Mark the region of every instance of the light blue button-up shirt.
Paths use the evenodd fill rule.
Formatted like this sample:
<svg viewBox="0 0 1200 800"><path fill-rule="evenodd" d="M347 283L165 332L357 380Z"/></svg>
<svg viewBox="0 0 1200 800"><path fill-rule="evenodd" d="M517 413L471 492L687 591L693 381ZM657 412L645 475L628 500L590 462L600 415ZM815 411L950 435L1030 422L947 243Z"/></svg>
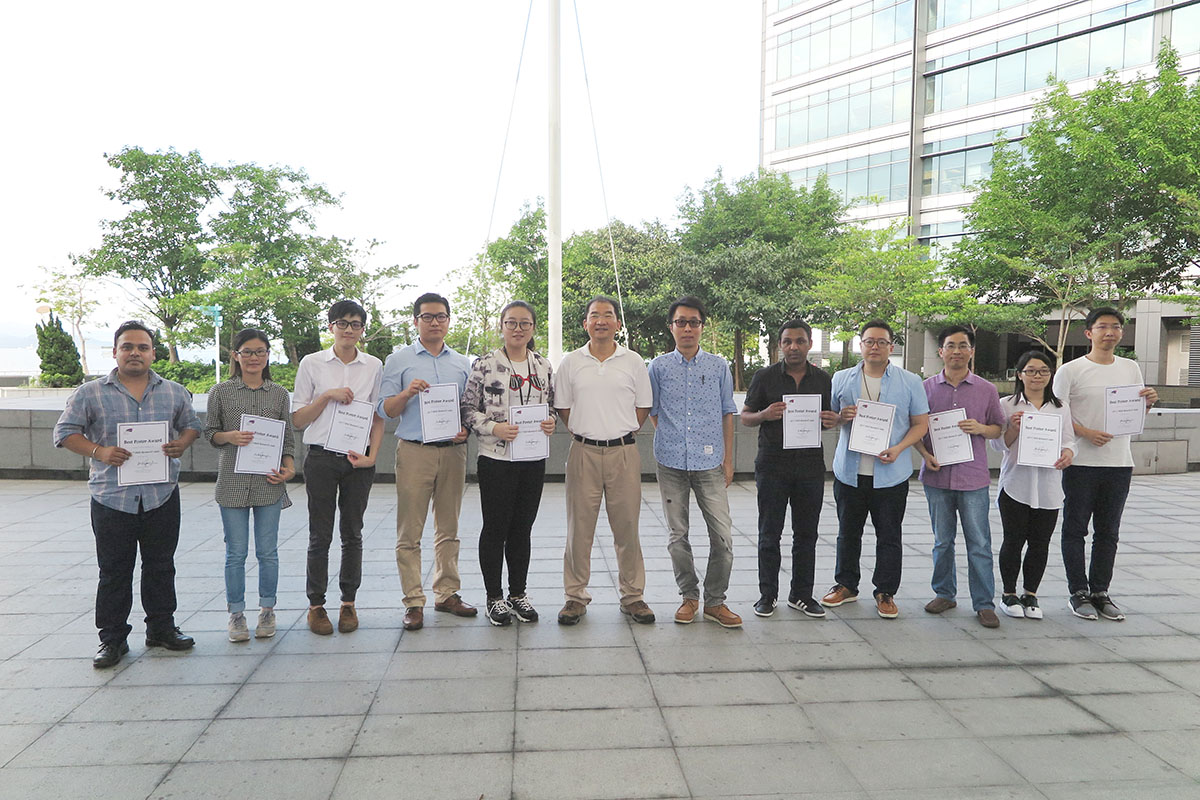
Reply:
<svg viewBox="0 0 1200 800"><path fill-rule="evenodd" d="M890 437L890 446L895 446L907 435L911 426L909 417L929 413L929 405L921 377L889 363L882 378L878 401L895 405L896 409ZM844 407L857 405L861 393L862 363L851 368L834 373L832 382L831 409L837 413ZM848 446L852 422L840 426L839 437L833 463L834 476L843 483L857 487L860 454L849 450ZM884 488L897 485L909 479L913 471L910 455L906 449L897 460L889 464L875 460L873 485L877 488Z"/></svg>
<svg viewBox="0 0 1200 800"><path fill-rule="evenodd" d="M651 362L648 372L654 396L650 414L658 418L654 438L654 454L658 463L673 469L692 471L710 470L722 465L724 456L723 417L736 411L732 393L733 385L728 363L722 357L699 350L692 360L686 360L677 350L661 355Z"/></svg>
<svg viewBox="0 0 1200 800"><path fill-rule="evenodd" d="M376 406L377 415L385 419L390 419L384 411L384 400L402 392L415 379L421 379L431 384L456 383L458 388L460 399L470 372L470 360L446 345L435 358L419 340L388 356L384 366L379 400ZM396 438L417 441L422 440L419 400L413 397L403 408L395 432Z"/></svg>

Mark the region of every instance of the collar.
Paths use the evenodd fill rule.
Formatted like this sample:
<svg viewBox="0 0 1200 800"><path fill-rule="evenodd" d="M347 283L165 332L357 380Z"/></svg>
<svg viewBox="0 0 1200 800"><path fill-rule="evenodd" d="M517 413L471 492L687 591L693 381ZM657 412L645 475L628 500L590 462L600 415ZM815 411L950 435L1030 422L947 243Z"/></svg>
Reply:
<svg viewBox="0 0 1200 800"><path fill-rule="evenodd" d="M781 359L769 367L769 369L773 369L781 376L786 375L786 363ZM814 363L806 361L806 368L805 377L807 378L815 367Z"/></svg>
<svg viewBox="0 0 1200 800"><path fill-rule="evenodd" d="M109 374L99 379L100 382L125 388L119 379L118 374L118 369L114 367ZM165 379L152 370L148 370L148 387L157 385Z"/></svg>
<svg viewBox="0 0 1200 800"><path fill-rule="evenodd" d="M670 354L678 364L688 363L688 360L684 358L682 354L677 349L670 351ZM696 355L691 359L691 363L697 363L702 356L707 354L706 353L701 346L697 351Z"/></svg>
<svg viewBox="0 0 1200 800"><path fill-rule="evenodd" d="M340 361L340 358L336 354L333 346L328 349L329 350L323 351L326 361ZM349 364L360 363L364 362L364 352L356 347L356 357L350 362L346 362Z"/></svg>
<svg viewBox="0 0 1200 800"><path fill-rule="evenodd" d="M946 378L944 369L935 375L935 383L940 384L949 384L949 382ZM974 384L975 374L969 370L966 375L960 383Z"/></svg>
<svg viewBox="0 0 1200 800"><path fill-rule="evenodd" d="M264 379L263 384L256 388L249 387L244 381L240 375L236 376L232 376L229 380L230 384L236 389L245 389L251 391L255 391L266 390L272 382L270 379Z"/></svg>
<svg viewBox="0 0 1200 800"><path fill-rule="evenodd" d="M448 344L443 341L442 351L438 355L434 356L423 344L419 338L412 344L415 353L419 354L424 353L428 355L432 358L440 358L448 354L457 354Z"/></svg>
<svg viewBox="0 0 1200 800"><path fill-rule="evenodd" d="M590 348L590 342L584 344L579 350L583 355L599 363L605 363L618 358L630 351L619 343L615 343L616 348L612 356L602 362L591 353Z"/></svg>
<svg viewBox="0 0 1200 800"><path fill-rule="evenodd" d="M856 379L861 380L864 375L864 365L862 360L851 368L853 371ZM889 361L884 373L880 378L881 379L892 374L894 369L900 369Z"/></svg>

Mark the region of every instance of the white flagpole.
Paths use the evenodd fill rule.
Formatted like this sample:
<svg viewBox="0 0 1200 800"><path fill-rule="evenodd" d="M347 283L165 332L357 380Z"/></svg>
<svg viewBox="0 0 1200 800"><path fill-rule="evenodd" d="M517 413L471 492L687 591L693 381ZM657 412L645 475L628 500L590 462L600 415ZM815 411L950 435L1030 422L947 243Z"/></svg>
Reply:
<svg viewBox="0 0 1200 800"><path fill-rule="evenodd" d="M548 96L549 140L548 144L549 164L549 179L547 211L548 277L548 358L557 367L563 355L562 330L562 241L561 192L561 43L560 28L561 0L549 0L549 88Z"/></svg>

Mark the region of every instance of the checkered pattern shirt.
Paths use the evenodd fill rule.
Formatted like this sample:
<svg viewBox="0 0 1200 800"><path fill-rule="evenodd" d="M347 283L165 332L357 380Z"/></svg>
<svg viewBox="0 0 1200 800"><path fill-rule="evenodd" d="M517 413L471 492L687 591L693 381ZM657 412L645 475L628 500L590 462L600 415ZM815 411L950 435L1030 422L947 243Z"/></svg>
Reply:
<svg viewBox="0 0 1200 800"><path fill-rule="evenodd" d="M282 456L294 456L293 430L291 420L291 402L287 389L267 379L261 387L255 389L246 385L240 377L236 376L214 386L209 392L206 424L203 435L207 442L220 451L220 457L215 497L218 504L225 507L236 508L272 505L283 498L283 509L291 506L285 484L270 484L264 475L238 473L234 471L238 447L232 444L216 444L213 439L215 434L227 431L240 430L241 414L247 414L285 421Z"/></svg>

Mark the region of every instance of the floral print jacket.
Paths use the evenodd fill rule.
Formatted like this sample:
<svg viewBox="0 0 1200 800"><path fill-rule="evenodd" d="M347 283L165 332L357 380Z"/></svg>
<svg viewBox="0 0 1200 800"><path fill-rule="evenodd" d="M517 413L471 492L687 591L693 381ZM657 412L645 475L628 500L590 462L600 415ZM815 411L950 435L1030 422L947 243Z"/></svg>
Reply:
<svg viewBox="0 0 1200 800"><path fill-rule="evenodd" d="M507 422L511 395L510 386L513 371L503 349L500 348L477 359L474 363L463 394L461 404L463 425L479 437L479 453L502 460L509 460L508 443L490 434L495 424ZM527 382L524 387L530 394L527 403L532 404L545 403L549 405L551 415L556 416L551 364L547 359L529 350L527 363L541 387L535 385L531 388Z"/></svg>

